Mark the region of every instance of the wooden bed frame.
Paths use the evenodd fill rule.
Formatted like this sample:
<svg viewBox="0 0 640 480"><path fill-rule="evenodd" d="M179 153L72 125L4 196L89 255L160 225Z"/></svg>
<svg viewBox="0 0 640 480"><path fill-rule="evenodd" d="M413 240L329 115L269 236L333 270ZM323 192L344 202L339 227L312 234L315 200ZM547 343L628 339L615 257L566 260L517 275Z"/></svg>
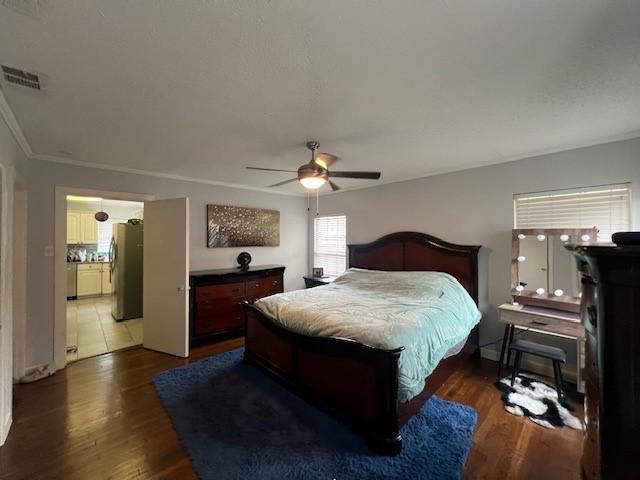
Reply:
<svg viewBox="0 0 640 480"><path fill-rule="evenodd" d="M246 302L245 361L257 365L276 379L311 403L347 423L356 430L364 434L372 448L382 453L393 455L401 452L402 442L400 429L415 414L458 366L478 349L477 327L471 332L462 351L458 354L443 360L427 379L425 388L420 394L405 403L398 403L398 360L403 347L387 350L370 347L352 340L306 336L289 331L277 325L251 304ZM349 245L349 267L393 271L439 271L451 274L462 284L477 303L478 297L478 267L477 256L480 246L468 246L452 244L426 234L413 232L391 233L369 244Z"/></svg>

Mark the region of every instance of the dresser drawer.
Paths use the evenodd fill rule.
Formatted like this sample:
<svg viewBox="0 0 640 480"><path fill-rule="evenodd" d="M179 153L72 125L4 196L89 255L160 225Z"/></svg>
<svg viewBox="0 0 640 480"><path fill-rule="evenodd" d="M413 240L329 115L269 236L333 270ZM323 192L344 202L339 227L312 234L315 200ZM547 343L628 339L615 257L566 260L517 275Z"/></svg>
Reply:
<svg viewBox="0 0 640 480"><path fill-rule="evenodd" d="M597 439L599 427L599 388L596 380L589 376L585 381L585 387L584 410L585 414L584 421L585 430L586 434L591 435Z"/></svg>
<svg viewBox="0 0 640 480"><path fill-rule="evenodd" d="M236 312L230 312L226 314L217 314L209 316L203 316L196 319L195 331L197 335L203 335L215 333L223 333L228 331L240 329L244 327L244 315L242 311L238 311Z"/></svg>
<svg viewBox="0 0 640 480"><path fill-rule="evenodd" d="M199 305L202 302L216 299L232 297L243 297L245 294L245 283L230 283L228 284L224 284L207 286L197 287L196 290L196 301Z"/></svg>
<svg viewBox="0 0 640 480"><path fill-rule="evenodd" d="M198 305L195 320L195 330L198 335L213 333L220 333L229 330L242 328L244 324L244 311L241 303L241 299L221 299L223 300L212 301Z"/></svg>
<svg viewBox="0 0 640 480"><path fill-rule="evenodd" d="M587 331L585 338L585 369L593 372L593 374L597 379L599 369L597 351L597 340L595 336L591 333Z"/></svg>
<svg viewBox="0 0 640 480"><path fill-rule="evenodd" d="M196 306L197 312L196 316L205 315L209 316L210 315L221 314L226 313L231 311L242 310L241 302L243 301L244 297L230 297L226 298L203 298L198 301Z"/></svg>
<svg viewBox="0 0 640 480"><path fill-rule="evenodd" d="M587 331L596 334L598 325L597 296L597 286L590 278L584 277L580 280L582 285L581 292L580 315L582 323Z"/></svg>
<svg viewBox="0 0 640 480"><path fill-rule="evenodd" d="M520 307L515 307L503 308L506 306L501 306L499 310L500 318L503 322L525 328L535 329L543 331L550 331L557 334L567 335L571 337L580 338L584 338L584 328L579 320L578 316L574 314L574 319L570 320L561 319L548 316L539 315L534 312L525 310Z"/></svg>
<svg viewBox="0 0 640 480"><path fill-rule="evenodd" d="M282 278L281 276L271 276L246 282L246 297L251 300L260 298L282 292L283 291Z"/></svg>

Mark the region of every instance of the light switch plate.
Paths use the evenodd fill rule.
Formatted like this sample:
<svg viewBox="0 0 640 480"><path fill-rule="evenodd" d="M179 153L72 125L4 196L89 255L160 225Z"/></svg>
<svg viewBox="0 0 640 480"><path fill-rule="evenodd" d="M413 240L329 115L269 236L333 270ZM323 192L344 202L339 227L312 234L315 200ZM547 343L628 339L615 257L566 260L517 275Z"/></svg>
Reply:
<svg viewBox="0 0 640 480"><path fill-rule="evenodd" d="M53 257L54 255L54 247L52 246L45 246L44 249L44 256L47 257Z"/></svg>

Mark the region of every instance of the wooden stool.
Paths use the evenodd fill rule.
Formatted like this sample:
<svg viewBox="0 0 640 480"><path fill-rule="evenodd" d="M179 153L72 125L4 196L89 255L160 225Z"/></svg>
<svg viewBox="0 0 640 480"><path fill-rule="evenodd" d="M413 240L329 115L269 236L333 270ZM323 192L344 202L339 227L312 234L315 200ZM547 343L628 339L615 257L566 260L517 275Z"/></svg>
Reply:
<svg viewBox="0 0 640 480"><path fill-rule="evenodd" d="M558 401L562 401L564 388L560 364L566 363L566 352L562 349L529 341L521 340L517 340L510 344L509 350L516 351L511 381L511 386L513 386L517 375L520 369L521 361L523 353L525 353L548 359L553 362L554 375L558 397Z"/></svg>

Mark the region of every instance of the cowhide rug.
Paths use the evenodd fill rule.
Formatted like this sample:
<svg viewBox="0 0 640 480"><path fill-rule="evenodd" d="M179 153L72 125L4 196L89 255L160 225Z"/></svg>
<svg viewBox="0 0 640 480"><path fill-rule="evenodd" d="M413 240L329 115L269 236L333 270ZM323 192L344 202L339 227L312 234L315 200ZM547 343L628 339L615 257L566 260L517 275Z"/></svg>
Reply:
<svg viewBox="0 0 640 480"><path fill-rule="evenodd" d="M581 421L570 413L571 406L565 401L559 402L557 393L555 388L537 379L525 376L517 376L513 387L511 387L511 377L503 378L494 384L503 392L502 399L505 405L505 410L513 415L520 416L526 415L532 422L547 428L566 426L578 430L582 429Z"/></svg>

